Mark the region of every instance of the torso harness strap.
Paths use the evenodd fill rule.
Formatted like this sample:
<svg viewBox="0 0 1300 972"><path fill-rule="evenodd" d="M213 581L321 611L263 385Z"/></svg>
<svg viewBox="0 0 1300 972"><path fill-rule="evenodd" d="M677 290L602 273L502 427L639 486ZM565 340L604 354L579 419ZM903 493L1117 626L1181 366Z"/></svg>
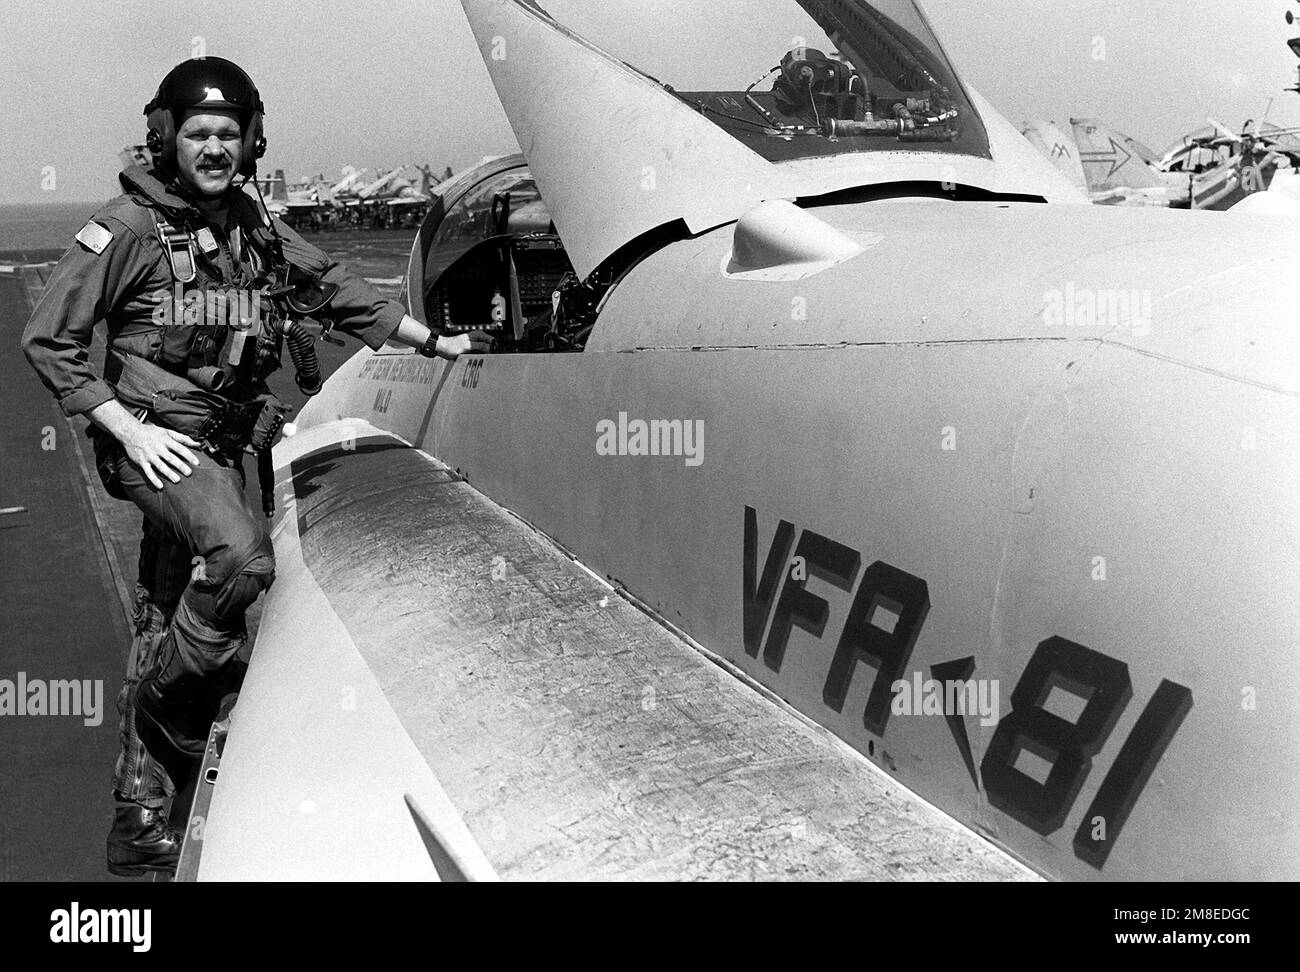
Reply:
<svg viewBox="0 0 1300 972"><path fill-rule="evenodd" d="M227 337L220 322L192 325L193 335L186 364L187 377L209 395L211 412L201 425L188 430L204 441L207 452L238 452L250 444L258 455L258 470L264 510L268 518L274 510L274 479L269 450L284 421L287 409L271 395L253 395L253 384L278 367L282 335L269 321L259 321L262 329L252 332L236 331L226 361L217 361ZM172 225L159 209L152 209L157 234L175 283L190 284L199 278L198 252L212 264L222 249L207 226L195 232ZM231 235L230 264L237 282L252 277L243 270L241 247L243 235L237 227ZM250 247L254 275L260 262L254 249ZM219 376L218 383L212 384L214 375Z"/></svg>
<svg viewBox="0 0 1300 972"><path fill-rule="evenodd" d="M183 286L204 277L227 288L214 305L210 294L202 294L204 315L216 305L227 311L224 319L195 322L186 349L185 372L194 381L201 370L209 377L219 371L225 387L214 387L207 381L197 381L202 386L240 400L251 391L252 386L278 367L283 337L275 326L273 306L260 300L249 331L234 327L228 335L225 324L234 324L240 310L251 307L250 288L264 264L256 248L246 244L245 235L237 225L230 233L229 260L222 260L222 249L211 229L205 226L194 232L171 224L165 214L156 209L152 210L156 229L174 281ZM201 270L198 261L200 255L209 268ZM245 290L233 289L241 284Z"/></svg>
<svg viewBox="0 0 1300 972"><path fill-rule="evenodd" d="M187 230L174 227L166 221L158 210L154 209L152 213L154 218L158 237L168 261L173 278L178 283L185 284L193 282L197 276L195 240Z"/></svg>

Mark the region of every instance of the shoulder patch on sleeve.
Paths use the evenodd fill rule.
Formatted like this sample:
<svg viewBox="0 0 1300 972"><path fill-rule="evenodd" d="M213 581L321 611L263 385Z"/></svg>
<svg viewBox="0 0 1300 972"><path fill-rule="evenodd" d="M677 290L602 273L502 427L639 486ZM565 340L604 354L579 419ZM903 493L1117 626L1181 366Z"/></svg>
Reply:
<svg viewBox="0 0 1300 972"><path fill-rule="evenodd" d="M113 239L113 233L95 221L91 220L77 233L75 239L92 252L100 255Z"/></svg>

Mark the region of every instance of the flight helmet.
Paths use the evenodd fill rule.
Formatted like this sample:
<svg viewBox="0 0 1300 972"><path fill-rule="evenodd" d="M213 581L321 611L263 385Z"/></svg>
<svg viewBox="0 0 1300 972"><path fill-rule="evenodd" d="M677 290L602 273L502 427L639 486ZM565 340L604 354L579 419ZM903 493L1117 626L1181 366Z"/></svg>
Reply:
<svg viewBox="0 0 1300 972"><path fill-rule="evenodd" d="M265 154L266 140L263 135L264 107L257 89L250 77L233 62L219 57L191 58L174 67L162 81L154 97L144 108L148 127L146 145L163 167L174 171L176 164L176 136L181 114L185 109L205 107L238 111L240 115L242 135L242 160L239 174L249 176L255 175L257 160Z"/></svg>

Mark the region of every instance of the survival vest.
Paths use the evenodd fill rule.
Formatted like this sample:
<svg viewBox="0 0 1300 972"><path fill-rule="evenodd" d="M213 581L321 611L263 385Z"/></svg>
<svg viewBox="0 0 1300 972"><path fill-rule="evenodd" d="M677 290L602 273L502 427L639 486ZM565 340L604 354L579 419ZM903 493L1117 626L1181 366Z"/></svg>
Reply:
<svg viewBox="0 0 1300 972"><path fill-rule="evenodd" d="M172 191L150 172L134 166L121 175L122 184L133 201L148 211L172 281L170 300L160 310L160 333L117 335L112 342L112 352L136 356L231 400L246 401L264 387L265 379L281 365L282 339L267 326L276 310L263 291L270 253L270 235L253 201L239 189L227 195L233 226L229 234L212 229L189 202ZM104 378L114 384L121 367L110 353Z"/></svg>
<svg viewBox="0 0 1300 972"><path fill-rule="evenodd" d="M274 478L269 449L284 422L287 409L268 390L264 380L281 365L282 330L271 326L278 307L260 295L269 277L272 237L252 199L237 189L226 196L233 217L230 232L212 229L192 205L138 165L119 176L130 200L147 213L172 281L170 301L154 319L159 327L119 332L111 336L103 374L124 404L165 426L195 437L212 456L236 456L249 446L257 453L264 511L269 517L274 508ZM92 425L90 429L99 474L111 497L127 499L115 474L121 446ZM138 238L147 238L144 214L137 212L129 218Z"/></svg>

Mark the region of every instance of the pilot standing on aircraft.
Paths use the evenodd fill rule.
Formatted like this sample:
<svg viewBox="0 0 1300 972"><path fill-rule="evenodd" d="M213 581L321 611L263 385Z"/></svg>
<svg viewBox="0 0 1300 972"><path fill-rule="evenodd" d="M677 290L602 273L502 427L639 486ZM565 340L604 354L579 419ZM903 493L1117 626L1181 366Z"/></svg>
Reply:
<svg viewBox="0 0 1300 972"><path fill-rule="evenodd" d="M261 302L261 331L246 319L214 325L206 314L212 293L265 292L266 280L307 282L317 293L338 287L329 303L312 313L377 349L390 339L448 359L489 348L478 338L438 336L278 221L272 223L242 189L265 150L262 101L250 77L229 60L212 57L185 61L168 73L145 110L155 168L132 166L120 176L125 192L97 211L62 258L22 335L25 355L68 416L88 416L100 475L111 496L133 501L145 515L135 616L136 634L119 703L122 750L114 774L115 817L108 841L108 870L120 874L175 870L182 839L166 819L175 784L169 771L202 754L214 714L212 688L230 675L246 638L245 611L274 580L274 558L263 515L253 513L244 497L242 456L247 448L268 449L287 412L265 386L287 339L298 365L306 333ZM102 379L87 359L94 327L105 323L108 352Z"/></svg>

